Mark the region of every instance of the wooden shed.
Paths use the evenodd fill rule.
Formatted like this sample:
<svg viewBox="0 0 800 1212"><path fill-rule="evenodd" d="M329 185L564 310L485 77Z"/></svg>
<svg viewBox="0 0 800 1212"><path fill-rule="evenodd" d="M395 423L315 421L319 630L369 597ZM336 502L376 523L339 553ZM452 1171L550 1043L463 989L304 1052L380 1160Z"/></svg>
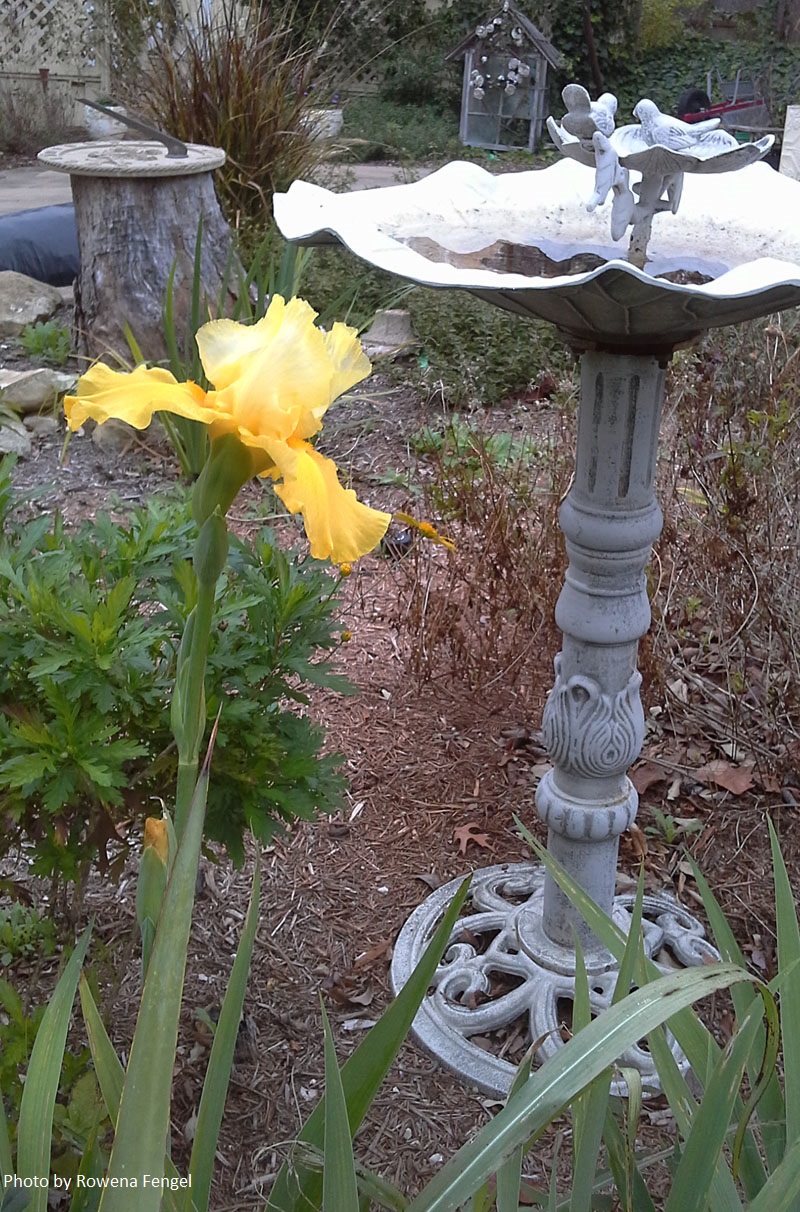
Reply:
<svg viewBox="0 0 800 1212"><path fill-rule="evenodd" d="M530 20L509 0L505 0L500 10L478 23L473 31L446 56L446 61L464 60L460 137L462 144L490 149L525 148L533 151L539 143L547 111L547 67L558 68L562 62L559 53Z"/></svg>

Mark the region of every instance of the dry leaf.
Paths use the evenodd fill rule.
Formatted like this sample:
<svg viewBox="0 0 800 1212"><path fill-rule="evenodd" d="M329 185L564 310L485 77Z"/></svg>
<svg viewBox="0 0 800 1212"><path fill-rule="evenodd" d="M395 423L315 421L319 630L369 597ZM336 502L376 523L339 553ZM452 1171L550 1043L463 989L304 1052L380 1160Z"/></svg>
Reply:
<svg viewBox="0 0 800 1212"><path fill-rule="evenodd" d="M695 773L698 781L713 784L723 788L735 795L740 795L751 788L754 783L754 770L751 765L743 766L737 766L721 759L710 762Z"/></svg>
<svg viewBox="0 0 800 1212"><path fill-rule="evenodd" d="M666 781L668 776L663 766L651 761L645 761L636 767L630 772L629 776L639 796L644 795L650 787L660 782Z"/></svg>
<svg viewBox="0 0 800 1212"><path fill-rule="evenodd" d="M387 939L383 939L357 957L353 966L356 971L360 970L371 965L377 960L391 955L391 942Z"/></svg>
<svg viewBox="0 0 800 1212"><path fill-rule="evenodd" d="M429 873L421 873L415 874L413 878L426 884L432 891L436 891L442 884L442 880L436 873L433 872Z"/></svg>
<svg viewBox="0 0 800 1212"><path fill-rule="evenodd" d="M629 828L629 832L635 855L641 862L647 857L648 851L648 844L646 835L640 827L634 821Z"/></svg>
<svg viewBox="0 0 800 1212"><path fill-rule="evenodd" d="M478 831L480 827L473 823L468 823L453 830L453 839L458 845L460 853L464 855L470 842L474 843L478 846L485 849L490 848L490 842L487 834Z"/></svg>

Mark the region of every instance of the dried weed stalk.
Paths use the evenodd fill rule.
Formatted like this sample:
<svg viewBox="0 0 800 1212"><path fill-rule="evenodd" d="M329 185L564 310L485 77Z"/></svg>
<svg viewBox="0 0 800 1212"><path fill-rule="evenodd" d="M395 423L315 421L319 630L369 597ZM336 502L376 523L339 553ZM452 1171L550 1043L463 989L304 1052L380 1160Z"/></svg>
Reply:
<svg viewBox="0 0 800 1212"><path fill-rule="evenodd" d="M419 542L404 562L408 581L401 601L399 625L410 631L413 641L412 672L420 684L445 676L459 677L470 689L485 692L498 681L510 687L524 681L533 664L538 670L544 653L554 651L554 609L565 569L565 550L557 522L557 504L569 485L572 463L572 415L554 412L541 414L537 439L520 440L452 418L428 452L424 494L425 510L456 545L453 553Z"/></svg>
<svg viewBox="0 0 800 1212"><path fill-rule="evenodd" d="M662 493L667 521L659 550L663 574L654 605L653 656L664 672L665 697L673 730L736 760L754 761L761 772L782 777L800 765L800 355L800 320L791 313L712 335L700 351L679 356L672 370L667 419Z"/></svg>

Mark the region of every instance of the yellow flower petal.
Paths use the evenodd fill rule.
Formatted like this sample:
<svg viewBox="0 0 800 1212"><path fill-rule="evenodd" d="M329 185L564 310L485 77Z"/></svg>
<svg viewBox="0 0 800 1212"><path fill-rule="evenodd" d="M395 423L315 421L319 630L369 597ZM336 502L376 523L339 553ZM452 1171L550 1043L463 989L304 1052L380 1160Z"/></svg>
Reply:
<svg viewBox="0 0 800 1212"><path fill-rule="evenodd" d="M337 563L350 563L375 548L385 533L391 519L391 515L370 508L357 500L355 493L339 484L336 465L304 442L291 447L291 459L277 461L284 477L283 482L275 487L276 493L292 513L302 512L306 534L310 542L312 556L319 559L330 559Z"/></svg>
<svg viewBox="0 0 800 1212"><path fill-rule="evenodd" d="M111 418L123 420L135 428L144 430L150 424L154 412L167 411L207 423L215 418L215 413L205 405L206 395L196 384L188 382L179 383L169 371L159 368L148 369L142 366L129 373L117 372L98 362L78 380L77 396L66 397L64 401L66 418L70 429L77 430L89 418L101 424Z"/></svg>
<svg viewBox="0 0 800 1212"><path fill-rule="evenodd" d="M228 416L234 428L284 441L292 437L307 439L320 429L322 416L336 397L370 374L371 365L361 349L355 330L336 323L331 333L324 333L313 324L316 314L304 300L295 298L286 305L280 296L274 296L265 317L252 327L228 321L213 321L199 330L197 340L204 369L216 389L215 404L220 416Z"/></svg>

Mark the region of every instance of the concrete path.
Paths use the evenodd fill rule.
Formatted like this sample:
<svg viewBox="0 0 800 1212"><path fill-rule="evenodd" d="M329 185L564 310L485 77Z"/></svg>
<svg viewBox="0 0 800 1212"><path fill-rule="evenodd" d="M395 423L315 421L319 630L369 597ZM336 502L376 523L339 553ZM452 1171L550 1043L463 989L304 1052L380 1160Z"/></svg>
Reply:
<svg viewBox="0 0 800 1212"><path fill-rule="evenodd" d="M72 202L69 174L38 166L25 166L17 168L0 168L0 215L34 208ZM428 170L381 164L361 165L331 165L325 169L323 181L334 186L338 182L352 189L372 188L408 182L426 174Z"/></svg>

